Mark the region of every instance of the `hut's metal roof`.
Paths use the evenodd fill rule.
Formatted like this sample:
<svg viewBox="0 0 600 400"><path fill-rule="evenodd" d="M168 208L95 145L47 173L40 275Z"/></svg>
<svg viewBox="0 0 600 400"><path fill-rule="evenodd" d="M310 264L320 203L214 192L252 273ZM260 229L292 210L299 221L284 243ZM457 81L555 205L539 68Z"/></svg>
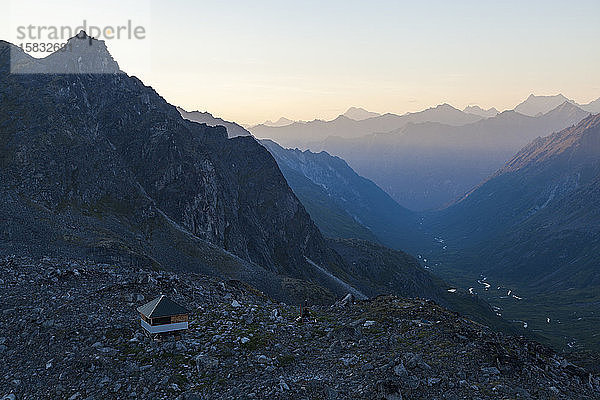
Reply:
<svg viewBox="0 0 600 400"><path fill-rule="evenodd" d="M189 311L180 305L166 297L165 295L161 295L161 296L137 308L137 311L144 315L148 318L156 318L190 313Z"/></svg>

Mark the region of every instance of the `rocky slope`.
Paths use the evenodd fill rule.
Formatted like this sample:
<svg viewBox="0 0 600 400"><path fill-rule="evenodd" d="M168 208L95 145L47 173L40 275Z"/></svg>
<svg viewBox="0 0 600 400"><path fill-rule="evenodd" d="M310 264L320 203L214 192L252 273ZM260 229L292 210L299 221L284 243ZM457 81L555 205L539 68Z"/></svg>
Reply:
<svg viewBox="0 0 600 400"><path fill-rule="evenodd" d="M474 296L467 291L451 285L432 273L427 266L422 267L420 262L414 257L401 251L393 250L371 242L355 239L328 239L329 245L351 266L362 279L357 285L362 291L372 297L393 293L406 297L416 297L430 299L456 312L466 315L499 331L513 334L520 331L498 316L489 305L478 296Z"/></svg>
<svg viewBox="0 0 600 400"><path fill-rule="evenodd" d="M23 73L31 61L19 49L4 42L0 43L0 126L2 130L0 146L0 190L2 213L0 224L0 248L11 254L70 254L106 259L130 260L145 265L156 265L176 269L191 269L224 276L246 275L254 285L281 299L283 277L305 282L307 287L316 284L336 293L340 286L324 278L307 259L344 279L340 258L326 246L321 234L287 184L272 156L251 137L228 138L224 127L210 127L184 120L175 108L136 78L121 72L103 43L83 37L71 39L73 51L59 52L34 62L34 73L22 74L9 73L9 58L21 53ZM66 65L68 74L53 74L60 65ZM105 66L104 73L86 73L100 67Z"/></svg>
<svg viewBox="0 0 600 400"><path fill-rule="evenodd" d="M293 168L279 161L278 164L288 183L296 195L302 203L323 234L327 237L342 238L358 238L378 242L377 237L367 227L363 225L357 220L341 205L329 194L327 189L312 180L301 171ZM272 153L277 160L277 155Z"/></svg>
<svg viewBox="0 0 600 400"><path fill-rule="evenodd" d="M539 344L522 338L505 336L448 311L432 302L394 297L380 297L366 301L341 301L332 307L312 307L313 322L302 324L293 323L299 311L296 307L279 304L238 281L222 281L192 273L173 273L73 260L14 258L0 259L0 297L3 303L0 318L0 395L7 399L44 398L87 399L91 398L200 399L283 399L296 398L319 399L459 399L470 398L487 399L510 398L535 399L600 399L600 379ZM136 307L163 293L192 310L189 331L177 342L152 342L142 332Z"/></svg>
<svg viewBox="0 0 600 400"><path fill-rule="evenodd" d="M373 182L357 174L345 161L326 152L315 153L308 150L286 149L269 140L260 141L273 155L290 186L305 206L313 219L326 236L331 237L367 239L397 249L405 249L414 248L413 244L417 242L417 220L414 214L402 207ZM339 207L349 216L342 221L335 219L338 214L327 211ZM372 233L370 237L361 230L360 226ZM359 225L349 232L352 222ZM305 183L306 178L312 185Z"/></svg>

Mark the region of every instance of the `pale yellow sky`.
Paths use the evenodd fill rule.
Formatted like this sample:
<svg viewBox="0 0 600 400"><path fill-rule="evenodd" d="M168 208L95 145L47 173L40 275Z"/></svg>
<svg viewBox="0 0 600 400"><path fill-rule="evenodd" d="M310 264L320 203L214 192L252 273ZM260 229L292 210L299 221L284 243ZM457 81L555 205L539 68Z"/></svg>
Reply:
<svg viewBox="0 0 600 400"><path fill-rule="evenodd" d="M332 119L351 106L360 106L372 111L401 113L419 110L446 102L462 109L469 104L506 109L512 108L531 94L563 94L583 104L600 97L600 53L596 49L600 33L600 1L526 1L483 2L479 1L372 1L332 0L324 3L317 1L203 1L105 0L102 4L84 3L73 0L57 0L46 6L34 0L11 0L8 12L0 17L0 38L15 42L16 26L31 24L67 24L76 26L84 19L95 25L117 25L130 20L147 28L146 40L107 40L108 48L126 72L139 77L173 104L192 110L205 110L223 118L242 123L256 123L283 116L300 120Z"/></svg>

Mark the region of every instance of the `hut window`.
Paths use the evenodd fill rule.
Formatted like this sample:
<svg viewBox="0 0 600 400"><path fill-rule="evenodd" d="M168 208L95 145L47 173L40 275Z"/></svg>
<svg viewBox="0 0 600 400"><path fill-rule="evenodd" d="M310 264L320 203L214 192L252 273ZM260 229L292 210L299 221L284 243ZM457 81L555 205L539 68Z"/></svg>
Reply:
<svg viewBox="0 0 600 400"><path fill-rule="evenodd" d="M152 321L152 325L161 325L170 324L171 322L171 317L169 316L165 317L153 318Z"/></svg>

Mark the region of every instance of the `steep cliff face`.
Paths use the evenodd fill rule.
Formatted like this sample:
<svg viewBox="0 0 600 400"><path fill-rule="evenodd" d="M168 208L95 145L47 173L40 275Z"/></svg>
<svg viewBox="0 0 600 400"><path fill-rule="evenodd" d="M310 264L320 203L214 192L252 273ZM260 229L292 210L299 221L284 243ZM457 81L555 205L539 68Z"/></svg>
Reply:
<svg viewBox="0 0 600 400"><path fill-rule="evenodd" d="M21 53L22 65L36 65L25 74L8 74L9 57L20 52L5 42L0 45L2 72L0 79L0 128L2 132L0 147L0 183L6 208L3 218L4 231L32 242L21 249L38 248L40 252L48 251L53 245L33 240L36 223L7 227L9 217L26 218L22 213L42 211L51 219L70 216L82 217L102 231L112 225L128 232L128 238L121 238L121 250L156 240L155 233L166 226L183 231L192 242L199 239L230 252L245 263L259 265L270 272L307 280L316 280L306 258L334 271L340 259L326 245L320 233L285 181L271 155L251 137L228 139L226 130L184 120L176 109L138 79L121 72L116 65L100 74L88 74L89 63L72 64L73 59L112 60L104 45L92 40L96 53L90 53L78 38L73 38L74 49L85 48L79 56L70 52L56 53L38 62ZM194 268L194 262L167 254L152 244L144 250L144 259L175 267ZM67 65L66 74L54 74L58 65ZM160 240L164 245L172 240L165 234Z"/></svg>

